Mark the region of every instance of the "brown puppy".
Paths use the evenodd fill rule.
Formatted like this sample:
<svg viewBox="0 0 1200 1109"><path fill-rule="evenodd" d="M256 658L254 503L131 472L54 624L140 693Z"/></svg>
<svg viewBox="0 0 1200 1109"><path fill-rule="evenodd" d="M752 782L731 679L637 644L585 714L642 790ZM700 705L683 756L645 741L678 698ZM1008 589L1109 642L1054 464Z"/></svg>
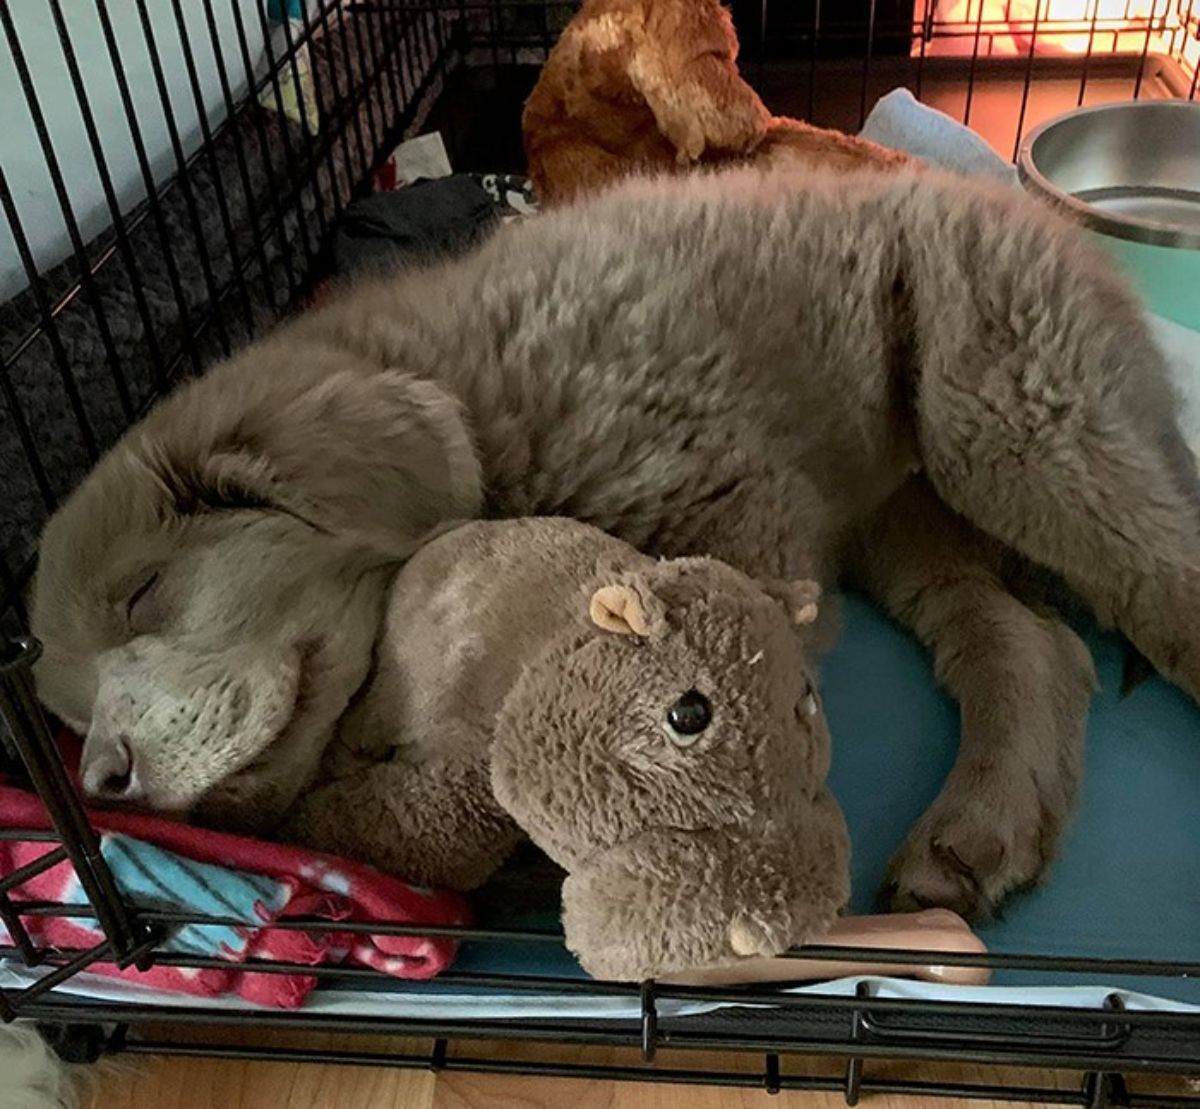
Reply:
<svg viewBox="0 0 1200 1109"><path fill-rule="evenodd" d="M759 579L845 576L862 583L932 648L940 677L962 703L963 743L952 778L895 862L895 902L935 902L977 917L1044 872L1074 799L1093 670L1083 644L1061 624L1022 605L1004 587L1005 564L1018 554L1050 568L1193 697L1200 693L1200 485L1177 427L1164 367L1134 299L1077 233L1021 195L934 174L795 176L737 171L627 184L587 203L506 228L473 255L357 290L290 324L179 391L128 433L47 526L34 600L34 629L47 645L37 676L46 702L88 734L83 783L96 796L266 825L311 781L337 719L366 676L388 575L437 523L465 516L567 515L593 524L654 555L710 554Z"/></svg>

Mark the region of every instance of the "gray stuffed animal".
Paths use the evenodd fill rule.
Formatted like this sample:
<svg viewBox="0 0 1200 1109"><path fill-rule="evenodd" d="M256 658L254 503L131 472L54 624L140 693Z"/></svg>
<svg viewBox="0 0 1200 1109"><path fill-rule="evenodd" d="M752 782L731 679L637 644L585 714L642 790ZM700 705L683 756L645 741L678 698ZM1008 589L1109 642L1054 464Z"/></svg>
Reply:
<svg viewBox="0 0 1200 1109"><path fill-rule="evenodd" d="M841 815L825 786L830 744L805 657L816 628L818 589L813 583L757 582L713 558L654 560L596 529L564 518L467 523L433 539L396 576L367 694L343 721L324 768L326 784L306 795L291 812L284 836L355 857L416 881L470 890L488 878L525 835L568 871L562 894L567 942L590 973L630 980L772 954L825 933L848 898L847 835Z"/></svg>

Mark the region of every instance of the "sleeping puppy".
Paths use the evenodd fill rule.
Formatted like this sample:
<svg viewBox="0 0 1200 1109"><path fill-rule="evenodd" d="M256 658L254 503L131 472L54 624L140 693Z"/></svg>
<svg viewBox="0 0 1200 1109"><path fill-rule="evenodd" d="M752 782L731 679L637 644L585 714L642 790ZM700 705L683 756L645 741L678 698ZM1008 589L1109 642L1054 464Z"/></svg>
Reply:
<svg viewBox="0 0 1200 1109"><path fill-rule="evenodd" d="M174 393L121 440L46 527L33 603L33 628L47 648L36 673L43 700L86 736L82 783L92 798L194 815L224 827L268 829L313 778L339 719L367 677L387 579L434 527L465 516L574 515L657 555L712 554L759 578L841 577L865 589L931 649L940 678L963 707L959 763L894 860L888 895L895 906L943 905L977 919L1045 872L1075 798L1093 672L1086 648L1064 624L1019 602L1005 584L1010 565L1027 559L1051 570L1194 697L1200 690L1200 483L1177 429L1164 367L1134 300L1078 235L1023 196L933 174L810 176L744 171L628 184L584 204L505 229L470 256L350 291Z"/></svg>

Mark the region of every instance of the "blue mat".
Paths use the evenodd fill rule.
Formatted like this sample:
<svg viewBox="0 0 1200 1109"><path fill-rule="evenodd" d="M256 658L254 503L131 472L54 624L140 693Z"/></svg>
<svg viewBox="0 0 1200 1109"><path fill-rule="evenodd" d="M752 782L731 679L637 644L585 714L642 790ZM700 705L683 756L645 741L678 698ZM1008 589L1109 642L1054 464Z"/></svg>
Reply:
<svg viewBox="0 0 1200 1109"><path fill-rule="evenodd" d="M1118 636L1082 631L1094 653L1101 686L1091 711L1081 806L1046 884L1009 902L1002 918L979 930L991 951L1200 962L1200 710L1179 690L1156 677L1119 700L1123 653ZM843 635L823 666L822 691L834 740L831 785L846 814L853 840L853 908L871 912L889 857L937 793L953 761L958 743L958 707L935 687L930 660L919 645L867 603L853 596L845 598ZM1096 982L1200 1002L1200 982L999 972L993 984L1056 985Z"/></svg>

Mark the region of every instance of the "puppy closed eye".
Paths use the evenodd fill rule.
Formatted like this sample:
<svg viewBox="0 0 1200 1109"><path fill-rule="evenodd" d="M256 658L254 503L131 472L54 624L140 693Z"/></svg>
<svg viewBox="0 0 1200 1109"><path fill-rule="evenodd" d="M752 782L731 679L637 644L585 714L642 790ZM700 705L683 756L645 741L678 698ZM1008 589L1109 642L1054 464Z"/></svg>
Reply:
<svg viewBox="0 0 1200 1109"><path fill-rule="evenodd" d="M156 571L143 581L130 595L126 604L126 621L129 628L134 634L144 634L153 629L161 618L161 605L157 590L162 575Z"/></svg>

